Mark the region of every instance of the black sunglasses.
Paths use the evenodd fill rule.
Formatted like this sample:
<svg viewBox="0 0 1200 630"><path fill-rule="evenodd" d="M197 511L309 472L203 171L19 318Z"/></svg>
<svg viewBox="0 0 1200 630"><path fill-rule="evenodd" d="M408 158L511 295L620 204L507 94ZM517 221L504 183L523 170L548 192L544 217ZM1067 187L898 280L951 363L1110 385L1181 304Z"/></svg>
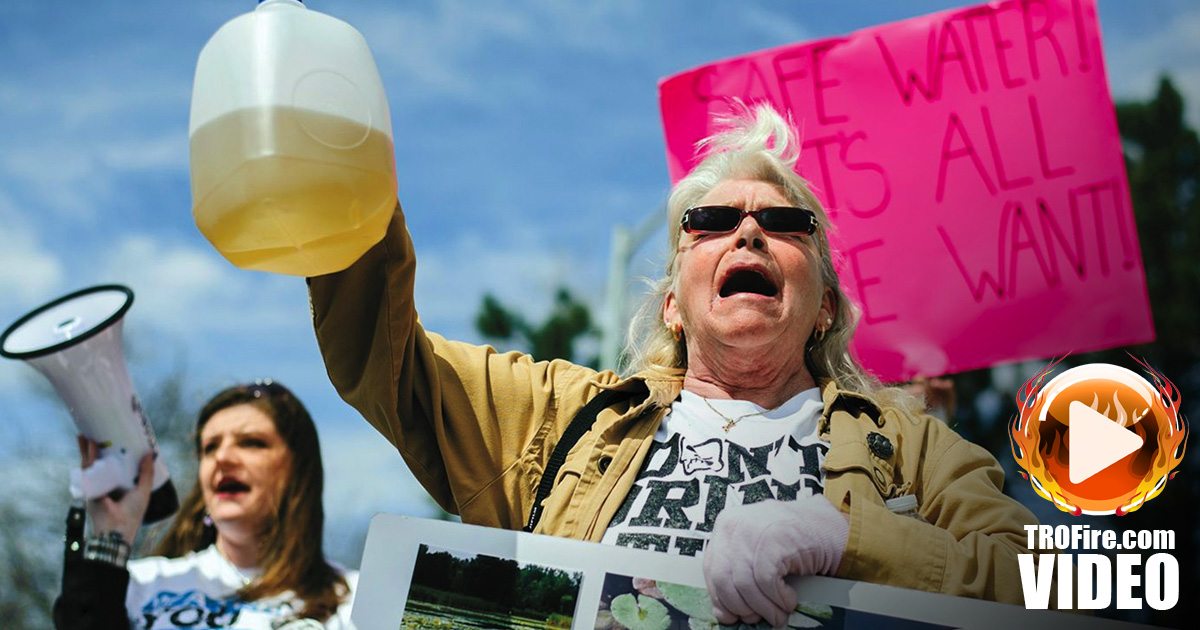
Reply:
<svg viewBox="0 0 1200 630"><path fill-rule="evenodd" d="M752 215L763 231L778 234L811 235L816 232L818 225L816 214L808 209L796 207L769 207L751 211L728 206L714 206L695 206L684 212L681 222L681 228L688 233L718 234L731 232L737 229L745 217Z"/></svg>

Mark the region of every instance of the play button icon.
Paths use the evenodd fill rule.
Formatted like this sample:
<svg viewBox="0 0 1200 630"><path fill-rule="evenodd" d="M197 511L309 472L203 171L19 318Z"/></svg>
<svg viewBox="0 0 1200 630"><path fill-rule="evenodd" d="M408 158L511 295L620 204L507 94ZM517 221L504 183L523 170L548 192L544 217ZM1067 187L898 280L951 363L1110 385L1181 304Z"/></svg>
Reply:
<svg viewBox="0 0 1200 630"><path fill-rule="evenodd" d="M1142 447L1144 441L1142 437L1079 401L1072 401L1069 406L1069 429L1067 433L1067 445L1069 453L1069 479L1072 484L1078 484L1097 474Z"/></svg>
<svg viewBox="0 0 1200 630"><path fill-rule="evenodd" d="M1138 360L1154 383L1132 371L1112 364L1094 363L1073 367L1042 383L1061 358L1031 377L1017 395L1019 414L1010 425L1010 443L1015 460L1037 494L1060 510L1076 515L1122 515L1138 509L1161 493L1183 457L1188 430L1185 420L1179 412L1181 405L1178 390L1165 376Z"/></svg>

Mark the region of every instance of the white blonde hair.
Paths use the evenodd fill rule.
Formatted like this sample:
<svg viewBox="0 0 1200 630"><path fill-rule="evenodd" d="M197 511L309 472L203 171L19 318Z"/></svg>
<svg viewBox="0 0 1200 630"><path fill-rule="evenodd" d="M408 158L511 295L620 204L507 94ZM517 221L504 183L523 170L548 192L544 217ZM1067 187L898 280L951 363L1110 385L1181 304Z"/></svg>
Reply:
<svg viewBox="0 0 1200 630"><path fill-rule="evenodd" d="M841 390L871 395L881 402L898 405L907 411L917 411L924 405L898 388L884 387L861 367L849 352L849 344L858 322L858 311L841 287L834 265L827 235L831 226L825 210L795 169L800 153L800 144L789 123L770 104L762 103L750 107L735 101L733 114L717 120L719 131L698 143L697 147L703 158L693 171L674 186L667 201L668 255L664 277L654 283L630 325L624 358L629 372L654 371L674 372L687 367L686 337L677 341L664 323L663 312L666 296L675 290L677 279L677 255L681 234L682 214L722 181L730 179L750 179L773 184L791 204L816 212L819 228L814 236L819 252L822 283L831 290L834 313L832 323L821 340L811 335L804 348L807 367L814 379L832 379Z"/></svg>

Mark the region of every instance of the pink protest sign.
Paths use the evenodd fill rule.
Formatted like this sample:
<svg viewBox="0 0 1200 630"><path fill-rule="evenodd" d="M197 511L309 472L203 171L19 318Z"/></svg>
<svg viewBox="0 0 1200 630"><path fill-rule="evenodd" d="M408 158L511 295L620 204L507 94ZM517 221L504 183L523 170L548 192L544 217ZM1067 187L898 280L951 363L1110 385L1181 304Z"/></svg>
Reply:
<svg viewBox="0 0 1200 630"><path fill-rule="evenodd" d="M712 132L712 114L728 111L728 97L770 102L793 118L804 147L799 166L835 223L834 241L842 284L863 311L854 349L862 363L886 381L961 371L1000 363L1144 342L1155 338L1112 101L1107 87L1095 0L1026 0L995 3L940 13L859 31L848 36L776 48L708 65L662 80L660 94L672 180L677 181L694 165L694 143Z"/></svg>

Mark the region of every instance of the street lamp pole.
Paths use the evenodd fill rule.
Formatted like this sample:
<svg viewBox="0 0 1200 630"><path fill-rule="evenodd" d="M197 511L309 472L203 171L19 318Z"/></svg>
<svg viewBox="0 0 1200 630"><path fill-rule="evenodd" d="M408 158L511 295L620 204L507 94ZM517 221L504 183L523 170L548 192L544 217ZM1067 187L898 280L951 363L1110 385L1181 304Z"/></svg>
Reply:
<svg viewBox="0 0 1200 630"><path fill-rule="evenodd" d="M610 253L608 279L601 323L600 369L618 369L624 334L624 300L628 275L633 256L665 220L666 211L664 206L647 216L632 230L623 225L615 225L612 231L612 245Z"/></svg>

